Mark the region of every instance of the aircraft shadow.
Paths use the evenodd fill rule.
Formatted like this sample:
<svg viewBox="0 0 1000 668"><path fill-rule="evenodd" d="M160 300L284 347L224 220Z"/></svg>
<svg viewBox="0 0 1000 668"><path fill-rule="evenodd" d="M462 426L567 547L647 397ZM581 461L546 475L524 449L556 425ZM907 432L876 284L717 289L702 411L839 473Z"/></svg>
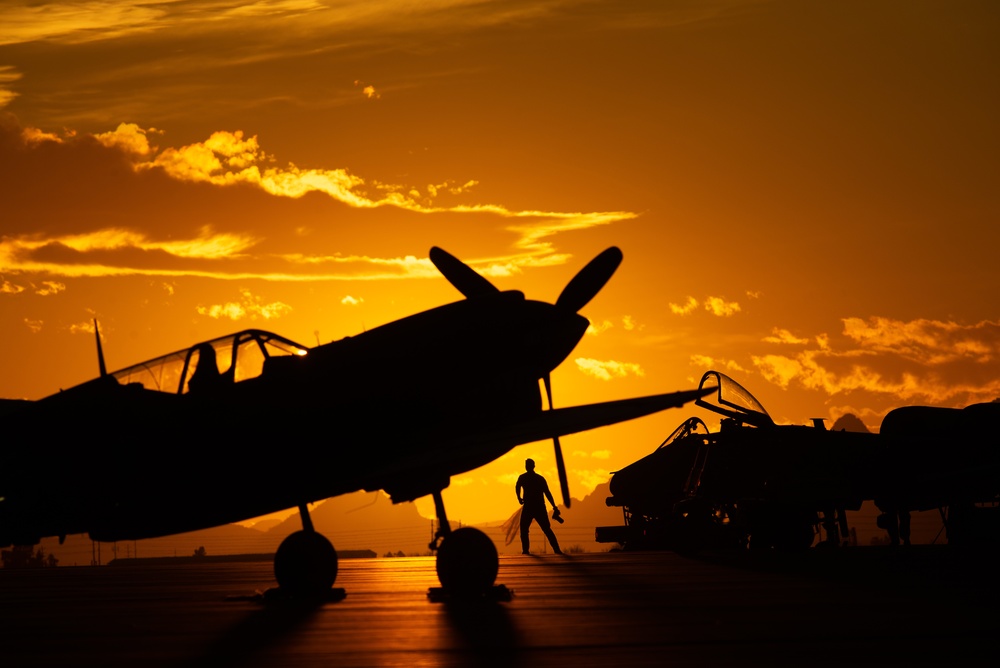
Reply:
<svg viewBox="0 0 1000 668"><path fill-rule="evenodd" d="M519 643L518 634L508 611L503 604L492 601L450 601L443 604L449 624L470 659L470 665L485 666L516 666Z"/></svg>
<svg viewBox="0 0 1000 668"><path fill-rule="evenodd" d="M279 605L268 605L254 611L211 644L200 659L192 665L202 668L251 665L271 648L283 643L289 636L304 626L324 606L322 602Z"/></svg>

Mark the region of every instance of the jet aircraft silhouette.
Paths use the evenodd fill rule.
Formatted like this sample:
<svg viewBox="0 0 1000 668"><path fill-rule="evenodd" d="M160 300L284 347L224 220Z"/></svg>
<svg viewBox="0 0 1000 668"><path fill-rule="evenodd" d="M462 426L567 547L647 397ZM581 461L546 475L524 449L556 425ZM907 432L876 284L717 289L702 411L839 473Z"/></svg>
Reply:
<svg viewBox="0 0 1000 668"><path fill-rule="evenodd" d="M864 501L873 501L882 513L878 523L898 541L899 515L939 508L950 544L1000 543L1000 450L996 446L996 425L1000 423L1000 402L976 404L961 409L918 406L897 407L884 417L878 434L828 430L820 418L811 425L777 425L753 395L727 375L712 370L703 375L699 388L710 392L695 403L724 417L718 432L712 433L699 417L688 418L652 453L613 473L607 505L623 508L625 526L597 527L597 541L623 543L628 549L666 548L692 552L706 546L792 550L807 548L826 532L820 545L838 545L848 533L846 510L858 511Z"/></svg>
<svg viewBox="0 0 1000 668"><path fill-rule="evenodd" d="M267 331L247 330L208 341L108 374L98 333L99 378L33 402L0 402L6 442L0 455L0 546L36 544L43 537L88 533L96 541L134 540L196 530L297 507L304 527L284 539L274 558L279 591L306 595L330 590L337 576L337 555L330 541L313 529L307 504L356 490L384 490L396 504L432 494L440 528L430 548L437 550L437 571L445 592L480 593L493 587L498 569L497 551L488 536L470 527L451 531L441 494L452 476L480 467L523 443L553 439L564 504L570 501L559 437L680 406L705 393L697 390L553 409L550 374L578 344L590 322L578 313L608 281L623 258L615 246L599 254L570 281L554 304L528 300L520 291L502 291L452 255L436 247L429 252L433 264L466 298L312 349ZM544 384L548 408L543 408L539 379Z"/></svg>

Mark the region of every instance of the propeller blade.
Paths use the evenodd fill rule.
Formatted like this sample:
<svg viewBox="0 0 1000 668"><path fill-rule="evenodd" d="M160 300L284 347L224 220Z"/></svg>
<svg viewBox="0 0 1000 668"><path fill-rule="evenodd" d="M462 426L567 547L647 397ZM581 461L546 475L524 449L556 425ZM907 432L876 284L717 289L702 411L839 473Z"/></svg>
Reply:
<svg viewBox="0 0 1000 668"><path fill-rule="evenodd" d="M467 298L490 295L500 291L485 278L476 272L470 267L454 256L440 248L435 246L430 249L429 256L431 261L446 279Z"/></svg>
<svg viewBox="0 0 1000 668"><path fill-rule="evenodd" d="M553 438L556 461L561 493L565 508L569 508L571 503L566 469L558 435ZM544 382L547 396L549 410L553 409L551 382L550 376L547 373L544 378Z"/></svg>
<svg viewBox="0 0 1000 668"><path fill-rule="evenodd" d="M556 302L556 306L566 309L575 313L581 309L596 295L612 276L621 262L623 257L621 250L614 246L605 250L588 263L583 269L579 271L563 290Z"/></svg>

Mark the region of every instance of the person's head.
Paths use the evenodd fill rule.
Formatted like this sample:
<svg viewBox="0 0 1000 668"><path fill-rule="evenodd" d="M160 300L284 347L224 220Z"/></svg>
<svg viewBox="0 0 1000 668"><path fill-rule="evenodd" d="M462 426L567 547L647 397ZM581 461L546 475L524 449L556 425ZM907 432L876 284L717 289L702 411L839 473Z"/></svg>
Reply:
<svg viewBox="0 0 1000 668"><path fill-rule="evenodd" d="M535 463L533 459L529 458L525 460L525 469L528 471L533 471L535 467Z"/></svg>

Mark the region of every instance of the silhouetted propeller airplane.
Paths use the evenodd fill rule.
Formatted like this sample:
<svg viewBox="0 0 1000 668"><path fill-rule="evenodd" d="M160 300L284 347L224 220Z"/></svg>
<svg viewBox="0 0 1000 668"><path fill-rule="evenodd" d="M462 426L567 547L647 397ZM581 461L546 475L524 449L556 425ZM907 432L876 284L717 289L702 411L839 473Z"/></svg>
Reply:
<svg viewBox="0 0 1000 668"><path fill-rule="evenodd" d="M599 254L572 279L554 304L528 300L518 291L501 291L451 254L434 247L429 259L466 298L395 321L352 337L309 348L269 332L247 329L108 374L98 334L99 378L34 402L6 401L0 404L7 441L0 459L0 545L35 545L42 537L86 533L97 542L139 539L214 527L297 506L304 528L285 538L274 558L279 591L300 594L330 591L337 575L337 554L329 541L311 527L308 503L357 490L385 490L395 504L432 494L440 528L430 548L437 550L437 570L444 592L476 593L493 588L498 569L497 549L486 535L472 528L450 529L441 494L452 476L485 465L520 444L553 439L564 504L571 504L559 437L680 406L706 393L698 390L553 409L550 373L570 354L590 324L578 313L609 280L623 257L615 246ZM538 379L543 379L548 406L543 408Z"/></svg>

